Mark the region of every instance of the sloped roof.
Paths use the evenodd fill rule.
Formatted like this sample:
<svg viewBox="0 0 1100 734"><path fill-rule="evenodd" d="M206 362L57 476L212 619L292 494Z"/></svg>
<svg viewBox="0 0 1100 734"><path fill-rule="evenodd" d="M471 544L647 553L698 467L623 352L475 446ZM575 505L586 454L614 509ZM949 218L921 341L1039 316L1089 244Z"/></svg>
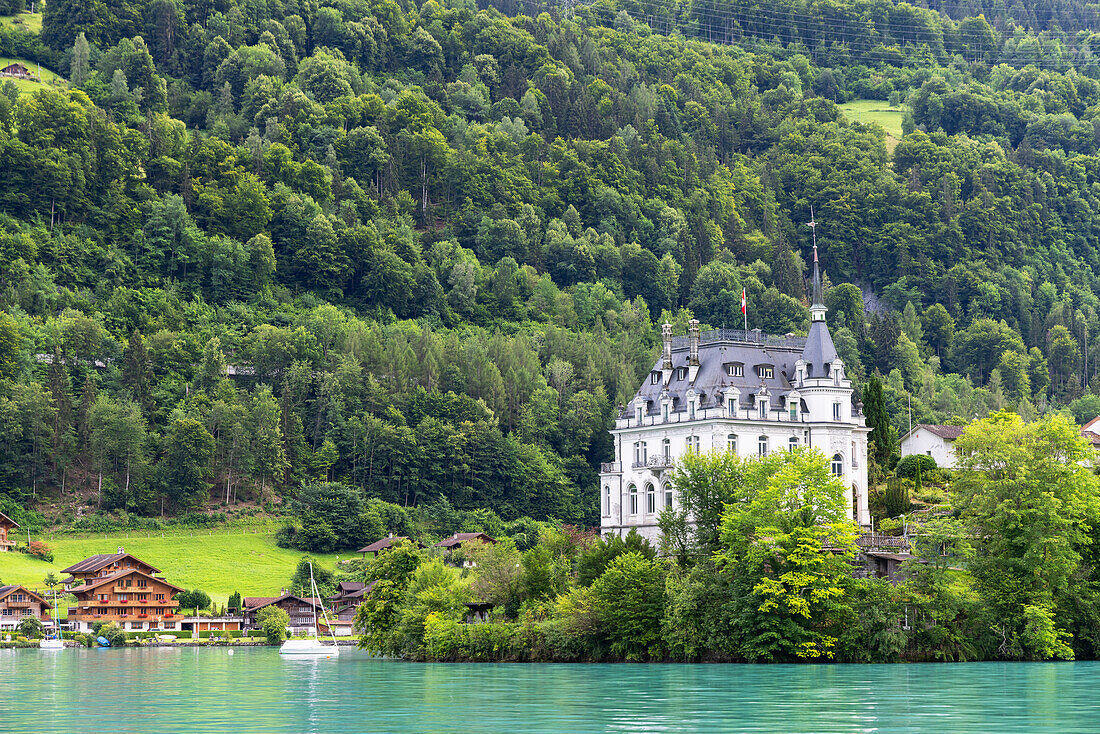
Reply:
<svg viewBox="0 0 1100 734"><path fill-rule="evenodd" d="M179 591L184 591L183 587L172 584L161 578L155 577L140 570L135 568L123 569L107 576L88 580L84 585L73 589L71 593L78 594L82 594L87 591L92 590L106 584L132 574L136 574L163 584Z"/></svg>
<svg viewBox="0 0 1100 734"><path fill-rule="evenodd" d="M321 600L315 597L307 598L303 597L299 597L293 594L288 593L277 597L244 597L242 600L242 606L248 611L255 611L259 609L287 599L291 599L317 607L322 607Z"/></svg>
<svg viewBox="0 0 1100 734"><path fill-rule="evenodd" d="M150 568L154 573L160 573L159 569L144 561L126 552L121 553L103 554L94 555L79 562L67 568L62 569L61 573L92 573L124 558L128 557L141 564Z"/></svg>
<svg viewBox="0 0 1100 734"><path fill-rule="evenodd" d="M809 376L815 378L829 376L829 364L839 356L837 352L826 323L822 321L815 321L810 324L806 345L801 356L809 365Z"/></svg>
<svg viewBox="0 0 1100 734"><path fill-rule="evenodd" d="M959 437L965 430L965 426L944 425L924 424L919 424L914 427L914 432L918 429L924 429L945 440L953 441Z"/></svg>
<svg viewBox="0 0 1100 734"><path fill-rule="evenodd" d="M433 547L452 548L460 545L464 543L477 540L488 543L496 543L497 541L483 532L475 533L457 533L446 539L435 544Z"/></svg>
<svg viewBox="0 0 1100 734"><path fill-rule="evenodd" d="M0 524L5 524L11 529L17 528L20 526L16 522L8 517L2 513L0 513Z"/></svg>
<svg viewBox="0 0 1100 734"><path fill-rule="evenodd" d="M38 594L21 585L7 585L3 586L0 586L0 602L12 593L20 589L48 607L53 607L50 603Z"/></svg>
<svg viewBox="0 0 1100 734"><path fill-rule="evenodd" d="M405 536L398 536L394 537L387 537L370 544L367 546L355 552L362 553L377 552L388 549L400 542L404 542L410 539Z"/></svg>

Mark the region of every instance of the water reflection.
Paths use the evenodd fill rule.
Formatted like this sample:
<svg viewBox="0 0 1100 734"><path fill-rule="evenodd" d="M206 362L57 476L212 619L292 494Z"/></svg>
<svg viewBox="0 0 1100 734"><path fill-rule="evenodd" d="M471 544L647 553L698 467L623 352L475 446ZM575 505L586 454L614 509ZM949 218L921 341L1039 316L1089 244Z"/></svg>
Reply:
<svg viewBox="0 0 1100 734"><path fill-rule="evenodd" d="M584 732L1041 732L1100 732L1100 710L1093 693L1100 685L1100 663L877 666L599 665L422 665L374 659L350 650L335 659L285 658L274 649L237 649L232 657L224 648L181 649L73 650L47 656L36 650L0 651L0 732L64 731L71 732L278 732L340 734L344 732L530 732L537 734Z"/></svg>

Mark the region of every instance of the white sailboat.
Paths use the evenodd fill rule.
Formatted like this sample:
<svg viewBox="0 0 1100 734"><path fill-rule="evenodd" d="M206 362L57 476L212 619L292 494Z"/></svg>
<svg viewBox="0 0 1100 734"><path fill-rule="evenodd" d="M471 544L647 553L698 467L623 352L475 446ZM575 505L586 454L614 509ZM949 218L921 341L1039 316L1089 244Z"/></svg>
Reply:
<svg viewBox="0 0 1100 734"><path fill-rule="evenodd" d="M54 632L53 636L47 635L43 637L39 644L40 649L47 650L64 650L64 645L59 622L57 598L55 594L53 601L53 612Z"/></svg>
<svg viewBox="0 0 1100 734"><path fill-rule="evenodd" d="M327 612L321 604L322 614L332 637L332 645L321 643L317 635L317 618L316 605L313 605L313 626L314 634L313 639L299 640L286 640L280 648L280 654L291 655L337 657L339 653L332 627L327 617ZM311 596L321 602L320 595L314 579L312 564L309 561L311 586Z"/></svg>

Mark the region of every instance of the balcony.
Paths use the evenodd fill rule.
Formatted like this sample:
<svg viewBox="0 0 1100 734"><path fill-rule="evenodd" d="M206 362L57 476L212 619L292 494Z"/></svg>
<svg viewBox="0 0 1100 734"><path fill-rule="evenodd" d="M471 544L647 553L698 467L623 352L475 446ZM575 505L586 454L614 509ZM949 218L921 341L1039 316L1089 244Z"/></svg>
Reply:
<svg viewBox="0 0 1100 734"><path fill-rule="evenodd" d="M621 473L622 469L621 462L602 462L600 472L602 474L617 473Z"/></svg>
<svg viewBox="0 0 1100 734"><path fill-rule="evenodd" d="M674 464L672 458L661 455L650 457L642 461L636 461L632 463L632 469L662 469L671 467Z"/></svg>

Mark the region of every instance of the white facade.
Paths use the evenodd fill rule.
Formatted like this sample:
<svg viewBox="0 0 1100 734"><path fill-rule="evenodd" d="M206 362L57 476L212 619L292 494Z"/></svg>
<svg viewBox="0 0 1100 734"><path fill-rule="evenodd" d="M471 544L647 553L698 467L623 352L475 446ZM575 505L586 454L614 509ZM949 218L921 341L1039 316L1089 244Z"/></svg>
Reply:
<svg viewBox="0 0 1100 734"><path fill-rule="evenodd" d="M954 441L957 436L956 432L963 429L953 426L936 426L920 424L916 426L901 439L900 446L900 452L902 457L913 455L924 455L932 457L936 462L937 466L943 468L954 469L958 463L954 448Z"/></svg>
<svg viewBox="0 0 1100 734"><path fill-rule="evenodd" d="M798 447L813 447L829 458L832 471L845 484L850 515L859 525L870 526L867 492L867 429L860 404L853 404L853 388L828 332L815 262L815 294L809 337L763 335L760 331L721 330L701 335L693 319L688 338L672 339L670 324L663 325L663 354L630 403L623 410L614 427L615 461L601 465L601 530L604 535L625 535L633 529L652 542L659 540L658 516L666 506L680 506L671 478L675 464L687 451L735 451L740 457L754 457Z"/></svg>

